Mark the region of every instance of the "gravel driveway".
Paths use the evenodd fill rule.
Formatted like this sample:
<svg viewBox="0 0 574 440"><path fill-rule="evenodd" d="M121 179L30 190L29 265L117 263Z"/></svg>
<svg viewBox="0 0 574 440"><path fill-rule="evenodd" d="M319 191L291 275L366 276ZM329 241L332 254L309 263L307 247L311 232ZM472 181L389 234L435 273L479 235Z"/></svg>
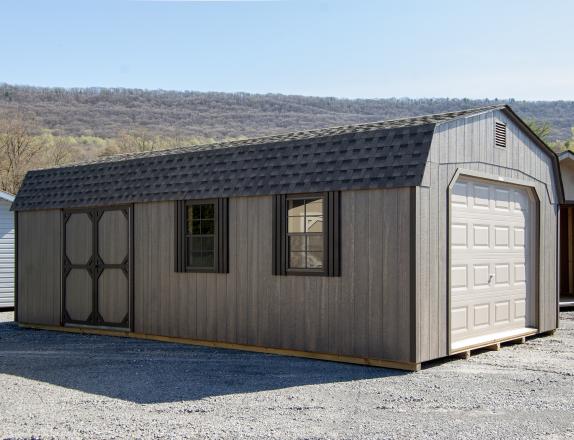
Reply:
<svg viewBox="0 0 574 440"><path fill-rule="evenodd" d="M137 340L20 329L12 321L12 313L0 313L0 438L235 438L239 437L276 438L495 438L553 439L574 438L574 312L561 313L561 329L553 336L531 339L524 345L505 346L500 352L482 352L468 359L437 362L416 373L301 359Z"/></svg>

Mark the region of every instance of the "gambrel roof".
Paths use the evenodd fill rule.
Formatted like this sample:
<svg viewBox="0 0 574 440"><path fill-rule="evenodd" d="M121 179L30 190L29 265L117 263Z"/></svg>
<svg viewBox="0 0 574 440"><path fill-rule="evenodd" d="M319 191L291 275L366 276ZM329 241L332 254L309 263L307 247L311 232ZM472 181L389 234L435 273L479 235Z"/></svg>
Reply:
<svg viewBox="0 0 574 440"><path fill-rule="evenodd" d="M460 111L370 123L304 131L258 138L159 151L112 156L88 162L28 172L13 205L14 210L99 206L152 201L327 191L418 186L422 179L435 126L440 123L498 109L506 109L512 112L508 106L499 105Z"/></svg>

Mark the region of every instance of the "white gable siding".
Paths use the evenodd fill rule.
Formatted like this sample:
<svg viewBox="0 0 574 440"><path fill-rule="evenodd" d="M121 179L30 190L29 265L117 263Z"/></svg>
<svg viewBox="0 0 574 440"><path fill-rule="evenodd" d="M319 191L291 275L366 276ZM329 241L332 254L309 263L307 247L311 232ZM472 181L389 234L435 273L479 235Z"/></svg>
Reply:
<svg viewBox="0 0 574 440"><path fill-rule="evenodd" d="M10 202L0 200L0 308L9 307L14 307L14 245L15 241L14 220L13 214L10 210Z"/></svg>

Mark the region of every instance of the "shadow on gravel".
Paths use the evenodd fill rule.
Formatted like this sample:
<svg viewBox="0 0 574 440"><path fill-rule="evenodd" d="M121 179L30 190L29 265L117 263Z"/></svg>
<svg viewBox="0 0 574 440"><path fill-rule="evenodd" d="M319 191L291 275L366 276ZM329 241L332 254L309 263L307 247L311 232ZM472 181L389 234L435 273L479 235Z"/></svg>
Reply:
<svg viewBox="0 0 574 440"><path fill-rule="evenodd" d="M12 375L43 382L88 393L139 403L154 403L196 400L206 397L286 388L305 385L341 382L398 376L409 373L386 369L228 350L102 336L69 334L38 330L21 329L12 322L0 323L0 374Z"/></svg>

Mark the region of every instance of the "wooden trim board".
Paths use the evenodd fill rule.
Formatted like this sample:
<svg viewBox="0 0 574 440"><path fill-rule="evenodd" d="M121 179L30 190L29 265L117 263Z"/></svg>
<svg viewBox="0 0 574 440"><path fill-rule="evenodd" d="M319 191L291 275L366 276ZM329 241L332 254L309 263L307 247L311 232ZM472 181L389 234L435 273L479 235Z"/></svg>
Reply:
<svg viewBox="0 0 574 440"><path fill-rule="evenodd" d="M68 327L43 325L24 323L17 323L20 327L24 328L72 333L122 337L155 341L193 345L215 348L239 350L253 352L297 357L327 361L339 362L410 371L419 371L421 367L420 363L385 360L332 354L256 346L215 341L183 338L164 336L146 334L127 331L84 327Z"/></svg>

